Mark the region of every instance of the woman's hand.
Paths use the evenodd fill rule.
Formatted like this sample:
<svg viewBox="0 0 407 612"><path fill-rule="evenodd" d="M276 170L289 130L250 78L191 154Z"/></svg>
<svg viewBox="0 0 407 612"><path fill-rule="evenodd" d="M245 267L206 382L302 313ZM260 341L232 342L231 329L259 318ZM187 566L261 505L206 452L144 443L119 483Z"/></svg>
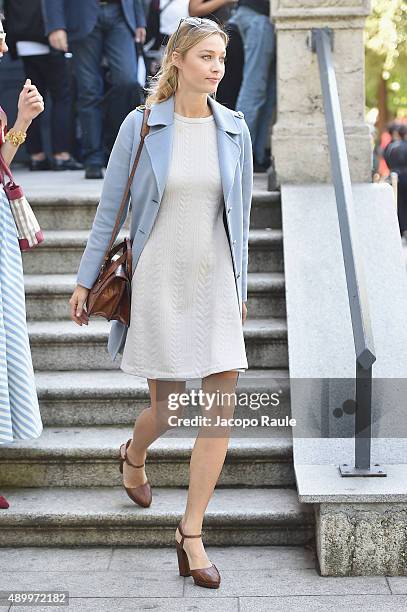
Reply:
<svg viewBox="0 0 407 612"><path fill-rule="evenodd" d="M247 310L246 303L244 302L242 302L242 324L244 324L247 317Z"/></svg>
<svg viewBox="0 0 407 612"><path fill-rule="evenodd" d="M32 120L38 116L44 109L44 103L43 98L35 85L31 84L31 80L27 79L19 96L18 105L18 111L16 124L24 123L25 124L30 125Z"/></svg>
<svg viewBox="0 0 407 612"><path fill-rule="evenodd" d="M84 307L87 298L90 290L80 285L77 285L69 301L71 313L71 319L79 325L85 324L88 325L89 318Z"/></svg>

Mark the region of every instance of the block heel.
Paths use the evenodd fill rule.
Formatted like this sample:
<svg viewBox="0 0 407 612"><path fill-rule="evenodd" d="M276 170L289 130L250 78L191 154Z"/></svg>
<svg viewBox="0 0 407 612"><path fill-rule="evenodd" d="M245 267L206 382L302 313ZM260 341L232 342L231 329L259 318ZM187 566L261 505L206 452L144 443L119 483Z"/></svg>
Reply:
<svg viewBox="0 0 407 612"><path fill-rule="evenodd" d="M186 553L183 549L178 542L176 542L176 546L178 562L179 572L180 576L184 577L188 577L192 575L191 574L189 568L188 558Z"/></svg>
<svg viewBox="0 0 407 612"><path fill-rule="evenodd" d="M187 538L197 538L202 536L202 534L190 535L184 534L181 525L181 520L178 526L178 530L181 536L181 542L176 541L176 547L179 571L179 574L184 577L192 576L194 581L195 585L207 588L219 588L221 578L219 572L214 564L207 568L202 568L190 569L188 556L183 547L184 539Z"/></svg>

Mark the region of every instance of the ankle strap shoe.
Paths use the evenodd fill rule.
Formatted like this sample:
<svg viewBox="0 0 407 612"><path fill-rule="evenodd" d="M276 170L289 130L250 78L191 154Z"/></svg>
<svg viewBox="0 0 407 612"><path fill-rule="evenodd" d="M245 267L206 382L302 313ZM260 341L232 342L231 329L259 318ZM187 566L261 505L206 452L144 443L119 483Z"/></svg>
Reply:
<svg viewBox="0 0 407 612"><path fill-rule="evenodd" d="M127 494L135 503L142 507L150 507L152 500L152 492L151 487L149 481L137 487L127 487L123 484ZM137 468L141 468L145 466L145 463L138 465L133 464L129 459L127 455L127 450L132 441L130 438L125 445L124 457L123 459L122 450L124 443L120 447L120 464L119 469L121 474L123 474L123 466L124 462L133 467Z"/></svg>
<svg viewBox="0 0 407 612"><path fill-rule="evenodd" d="M186 538L197 538L202 536L202 534L187 535L182 531L181 520L178 526L178 530L181 535L181 542L176 541L176 547L179 571L179 574L184 577L192 576L194 581L195 585L210 588L219 588L221 578L219 572L213 563L209 568L202 568L190 569L188 556L186 552L183 548L184 540Z"/></svg>

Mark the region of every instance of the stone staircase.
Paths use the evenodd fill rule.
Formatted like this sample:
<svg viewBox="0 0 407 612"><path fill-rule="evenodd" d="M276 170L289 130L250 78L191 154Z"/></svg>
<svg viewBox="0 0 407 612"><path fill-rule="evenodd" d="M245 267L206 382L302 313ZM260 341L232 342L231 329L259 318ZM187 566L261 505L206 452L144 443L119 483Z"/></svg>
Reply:
<svg viewBox="0 0 407 612"><path fill-rule="evenodd" d="M184 508L187 492L189 460L196 432L193 428L185 438L172 429L149 448L146 471L153 487L153 503L149 509L141 509L130 501L121 485L122 477L118 469L119 446L130 436L136 415L149 404L147 380L125 374L111 360L106 347L109 323L93 318L88 326L79 327L69 320L69 299L75 284L76 273L97 206L97 197L78 192L69 198L65 196L76 172L59 179L66 187L43 193L39 184L29 194L31 203L45 232L46 240L39 248L23 256L25 276L27 318L44 430L40 439L0 446L0 491L10 500L10 508L0 513L0 541L2 546L105 545L172 545L175 528ZM249 432L232 434L225 465L206 514L204 525L206 544L252 544L301 545L314 539L314 522L312 508L298 503L292 461L291 430L281 428L249 428ZM280 200L278 192L267 192L265 176L255 175L249 246L248 304L249 317L243 327L250 370L240 376L237 393L282 391L283 401L271 417L290 415L285 294ZM247 408L238 405L234 416L247 416ZM187 389L197 386L189 382Z"/></svg>

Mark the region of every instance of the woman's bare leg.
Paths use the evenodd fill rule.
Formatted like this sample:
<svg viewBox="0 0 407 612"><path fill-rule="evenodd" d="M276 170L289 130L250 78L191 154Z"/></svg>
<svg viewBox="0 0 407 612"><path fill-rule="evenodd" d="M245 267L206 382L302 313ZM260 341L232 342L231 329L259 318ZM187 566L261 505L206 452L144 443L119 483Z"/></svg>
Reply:
<svg viewBox="0 0 407 612"><path fill-rule="evenodd" d="M209 502L221 472L226 455L230 436L230 427L212 426L200 427L191 456L188 497L186 509L182 521L182 526L185 534L197 534L201 533L205 510ZM202 414L212 417L212 423L216 422L217 415L228 419L234 416L235 404L234 395L239 372L232 370L210 375L202 379L202 389L204 393L213 394L219 391L220 401L215 401L211 410L202 409ZM191 569L210 567L211 563L207 557L201 538L186 538L184 542L184 548L188 555ZM181 537L177 528L175 537L180 543ZM222 402L222 393L231 394L225 397Z"/></svg>
<svg viewBox="0 0 407 612"><path fill-rule="evenodd" d="M151 379L147 379L150 391L151 405L143 410L137 418L134 424L132 442L127 449L129 460L139 466L145 462L148 447L167 430L169 429L168 418L171 415L182 416L182 406L176 410L168 410L168 396L172 393L184 393L186 386L186 381L170 381ZM134 468L130 466L125 462L123 465L123 481L126 487L136 487L145 483L147 479L144 468Z"/></svg>

